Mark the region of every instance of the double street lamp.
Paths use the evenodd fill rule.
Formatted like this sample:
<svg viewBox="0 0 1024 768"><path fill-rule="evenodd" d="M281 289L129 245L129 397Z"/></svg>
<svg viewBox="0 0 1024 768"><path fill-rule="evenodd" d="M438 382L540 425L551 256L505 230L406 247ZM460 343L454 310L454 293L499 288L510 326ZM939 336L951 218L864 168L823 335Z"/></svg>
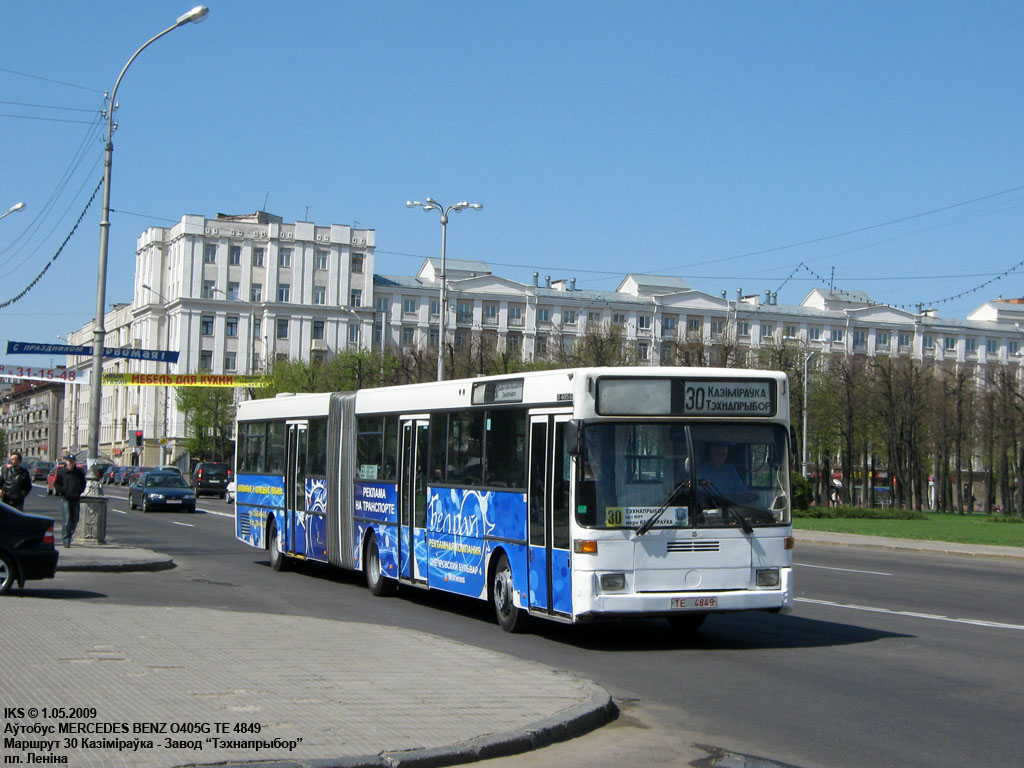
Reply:
<svg viewBox="0 0 1024 768"><path fill-rule="evenodd" d="M437 381L444 381L444 350L446 334L446 301L447 297L446 284L446 228L449 213L453 211L459 212L465 209L482 210L483 206L477 203L462 202L446 207L428 196L424 202L414 201L407 201L406 205L410 208L420 207L427 211L435 210L439 212L442 229L439 322L438 367Z"/></svg>
<svg viewBox="0 0 1024 768"><path fill-rule="evenodd" d="M208 7L200 5L180 16L175 23L150 39L135 51L121 70L109 99L107 114L107 132L105 149L102 216L100 224L100 234L96 313L93 336L92 378L90 384L89 442L87 464L89 477L98 459L101 416L102 376L102 361L105 337L104 316L109 227L111 170L113 149L112 136L114 128L113 115L116 105L116 94L121 81L129 67L143 50L158 39L188 22L200 22L208 13Z"/></svg>

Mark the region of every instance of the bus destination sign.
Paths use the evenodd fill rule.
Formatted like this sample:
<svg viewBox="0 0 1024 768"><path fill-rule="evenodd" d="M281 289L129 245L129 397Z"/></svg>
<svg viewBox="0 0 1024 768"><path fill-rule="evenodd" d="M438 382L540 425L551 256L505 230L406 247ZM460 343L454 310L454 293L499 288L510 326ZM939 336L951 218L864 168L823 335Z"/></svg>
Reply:
<svg viewBox="0 0 1024 768"><path fill-rule="evenodd" d="M685 380L682 407L683 416L738 416L767 417L774 416L777 410L774 381L760 380Z"/></svg>

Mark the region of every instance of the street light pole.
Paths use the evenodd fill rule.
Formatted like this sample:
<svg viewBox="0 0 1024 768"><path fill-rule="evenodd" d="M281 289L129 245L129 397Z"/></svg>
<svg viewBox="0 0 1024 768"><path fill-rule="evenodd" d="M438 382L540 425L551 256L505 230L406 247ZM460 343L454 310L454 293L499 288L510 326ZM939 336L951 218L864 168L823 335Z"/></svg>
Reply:
<svg viewBox="0 0 1024 768"><path fill-rule="evenodd" d="M105 337L104 313L109 230L111 166L113 149L112 134L114 129L113 114L116 107L116 94L123 76L139 54L152 43L177 28L189 22L200 22L208 13L208 7L199 5L179 17L174 24L153 37L136 50L124 66L117 79L110 97L107 113L108 126L105 146L102 215L100 227L96 313L93 335L92 377L90 384L89 444L87 462L87 476L91 477L95 465L98 460L101 416L102 376L102 362Z"/></svg>
<svg viewBox="0 0 1024 768"><path fill-rule="evenodd" d="M19 202L9 208L4 214L0 214L0 219L4 218L12 213L22 210L25 206L25 202Z"/></svg>
<svg viewBox="0 0 1024 768"><path fill-rule="evenodd" d="M817 350L812 350L806 354L804 361L803 384L803 402L802 457L802 474L805 480L808 476L807 428L808 420L808 405L807 401L808 393L808 366L809 362L814 356L818 354Z"/></svg>
<svg viewBox="0 0 1024 768"><path fill-rule="evenodd" d="M425 211L436 210L440 213L440 220L442 228L439 323L438 368L437 381L444 381L444 347L446 335L446 300L447 296L446 275L446 228L448 221L448 214L452 211L458 212L465 209L482 210L483 206L477 203L462 202L446 207L428 196L424 202L414 201L406 201L407 208L422 207Z"/></svg>

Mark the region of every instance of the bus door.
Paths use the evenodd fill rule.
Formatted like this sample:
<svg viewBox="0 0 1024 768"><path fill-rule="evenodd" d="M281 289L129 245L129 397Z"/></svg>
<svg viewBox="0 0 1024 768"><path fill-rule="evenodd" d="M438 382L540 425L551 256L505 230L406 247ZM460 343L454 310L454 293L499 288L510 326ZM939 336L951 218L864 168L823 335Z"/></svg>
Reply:
<svg viewBox="0 0 1024 768"><path fill-rule="evenodd" d="M305 484L307 453L307 440L308 422L287 422L284 486L284 514L285 522L283 536L285 550L290 554L304 556L308 554L308 540L306 528L306 507Z"/></svg>
<svg viewBox="0 0 1024 768"><path fill-rule="evenodd" d="M401 462L399 480L399 551L400 577L409 581L426 583L428 562L426 527L427 515L427 472L429 421L426 417L411 417L401 419Z"/></svg>
<svg viewBox="0 0 1024 768"><path fill-rule="evenodd" d="M570 415L561 414L530 414L530 450L528 488L529 540L529 582L530 608L532 612L559 615L571 615L572 609L570 542L569 524L570 518L570 460L566 449L565 434Z"/></svg>

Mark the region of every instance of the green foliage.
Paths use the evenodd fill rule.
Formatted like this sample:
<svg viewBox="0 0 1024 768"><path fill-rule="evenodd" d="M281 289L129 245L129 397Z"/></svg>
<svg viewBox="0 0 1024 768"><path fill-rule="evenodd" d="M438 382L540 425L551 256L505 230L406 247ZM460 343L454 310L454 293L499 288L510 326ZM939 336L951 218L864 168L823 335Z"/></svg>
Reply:
<svg viewBox="0 0 1024 768"><path fill-rule="evenodd" d="M794 508L793 513L794 518L841 519L891 520L924 520L928 517L922 512L914 510L894 508L867 508L848 506L840 506L836 507L822 507Z"/></svg>
<svg viewBox="0 0 1024 768"><path fill-rule="evenodd" d="M990 515L985 518L986 522L1018 524L1024 524L1024 518L1001 515L998 516Z"/></svg>
<svg viewBox="0 0 1024 768"><path fill-rule="evenodd" d="M175 392L177 407L185 417L185 448L195 457L213 461L228 461L233 455L232 437L235 412L234 389L217 387L182 387Z"/></svg>
<svg viewBox="0 0 1024 768"><path fill-rule="evenodd" d="M813 498L814 490L812 483L797 472L790 472L792 500L792 505L795 515L797 510L803 510L809 508Z"/></svg>

